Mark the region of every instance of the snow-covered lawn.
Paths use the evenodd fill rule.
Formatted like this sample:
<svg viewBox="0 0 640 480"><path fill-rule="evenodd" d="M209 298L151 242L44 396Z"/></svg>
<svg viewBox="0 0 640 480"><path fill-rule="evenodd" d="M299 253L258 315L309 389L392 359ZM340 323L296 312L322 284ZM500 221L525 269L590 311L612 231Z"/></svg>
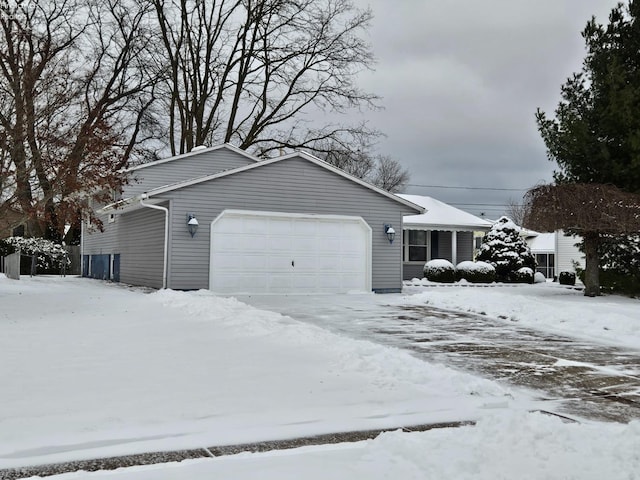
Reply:
<svg viewBox="0 0 640 480"><path fill-rule="evenodd" d="M640 471L640 424L564 424L558 419L528 412L537 407L529 395L480 378L418 360L405 352L365 341L352 340L302 322L204 292L157 292L149 294L91 280L74 278L38 277L12 281L0 276L0 468L171 449L191 448L285 438L331 432L447 421L477 419L479 426L417 433L389 432L372 441L195 461L93 474L64 474L60 478L109 477L117 480L151 478L471 478L630 478ZM578 327L596 306L618 319L609 325L607 341L628 344L638 310L638 302L608 298L583 300L551 288L529 296L514 289L411 289L406 290L416 295L352 296L360 309L369 302L425 303L504 316L521 315L520 321L535 322L530 301L546 316L556 306L569 311L563 332L595 335ZM613 327L624 324L624 333Z"/></svg>
<svg viewBox="0 0 640 480"><path fill-rule="evenodd" d="M581 291L552 283L529 285L510 285L490 287L478 287L463 285L449 287L419 286L423 281L416 280L414 286L405 287L405 295L400 302L418 305L428 304L434 307L466 311L484 314L510 322L516 322L524 326L601 343L640 349L640 300L619 296L585 297Z"/></svg>

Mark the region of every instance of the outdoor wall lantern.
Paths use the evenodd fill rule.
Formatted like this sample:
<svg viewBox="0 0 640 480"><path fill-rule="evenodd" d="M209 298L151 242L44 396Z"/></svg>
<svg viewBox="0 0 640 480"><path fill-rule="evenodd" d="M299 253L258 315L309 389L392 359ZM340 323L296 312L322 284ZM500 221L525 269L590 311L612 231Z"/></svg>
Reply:
<svg viewBox="0 0 640 480"><path fill-rule="evenodd" d="M384 230L388 240L389 240L390 244L392 244L394 240L396 233L391 224L385 224L384 226Z"/></svg>
<svg viewBox="0 0 640 480"><path fill-rule="evenodd" d="M199 224L199 223L197 219L194 214L188 212L187 217L187 227L191 237L194 237L197 231Z"/></svg>

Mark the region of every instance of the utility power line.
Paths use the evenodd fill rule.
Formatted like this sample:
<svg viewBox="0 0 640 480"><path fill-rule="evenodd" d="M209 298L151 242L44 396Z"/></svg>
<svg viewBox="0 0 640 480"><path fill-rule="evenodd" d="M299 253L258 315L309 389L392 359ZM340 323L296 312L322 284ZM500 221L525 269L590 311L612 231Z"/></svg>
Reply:
<svg viewBox="0 0 640 480"><path fill-rule="evenodd" d="M407 186L416 187L438 188L447 189L479 190L500 191L525 191L530 189L528 188L523 188L519 189L513 188L505 188L483 187L472 187L452 186L436 185L414 184L407 184Z"/></svg>

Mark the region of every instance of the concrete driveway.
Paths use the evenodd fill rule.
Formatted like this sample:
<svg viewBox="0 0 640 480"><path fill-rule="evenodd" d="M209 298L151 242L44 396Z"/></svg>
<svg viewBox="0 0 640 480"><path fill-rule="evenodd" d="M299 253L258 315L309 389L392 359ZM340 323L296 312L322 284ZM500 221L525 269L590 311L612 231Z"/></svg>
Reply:
<svg viewBox="0 0 640 480"><path fill-rule="evenodd" d="M560 415L604 421L627 422L640 417L640 352L596 344L522 327L517 324L482 315L439 309L428 306L402 305L395 296L375 295L344 295L332 297L329 303L326 297L300 296L263 296L243 297L239 299L259 308L275 311L356 339L363 339L411 351L413 355L426 361L440 363L512 385L535 390L548 406L547 410Z"/></svg>

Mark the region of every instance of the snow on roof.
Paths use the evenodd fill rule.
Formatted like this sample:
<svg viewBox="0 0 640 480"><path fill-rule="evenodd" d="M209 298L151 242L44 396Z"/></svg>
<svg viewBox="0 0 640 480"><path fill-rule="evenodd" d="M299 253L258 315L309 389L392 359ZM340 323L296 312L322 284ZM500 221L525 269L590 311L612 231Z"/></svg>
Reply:
<svg viewBox="0 0 640 480"><path fill-rule="evenodd" d="M419 215L412 215L403 217L403 221L404 227L409 229L419 227L439 228L445 230L474 230L485 231L491 229L492 223L428 196L424 196L403 194L397 194L402 198L425 208L426 212Z"/></svg>
<svg viewBox="0 0 640 480"><path fill-rule="evenodd" d="M555 252L555 233L539 233L535 236L531 237L527 239L527 244L528 242L530 248L533 253L540 252Z"/></svg>

